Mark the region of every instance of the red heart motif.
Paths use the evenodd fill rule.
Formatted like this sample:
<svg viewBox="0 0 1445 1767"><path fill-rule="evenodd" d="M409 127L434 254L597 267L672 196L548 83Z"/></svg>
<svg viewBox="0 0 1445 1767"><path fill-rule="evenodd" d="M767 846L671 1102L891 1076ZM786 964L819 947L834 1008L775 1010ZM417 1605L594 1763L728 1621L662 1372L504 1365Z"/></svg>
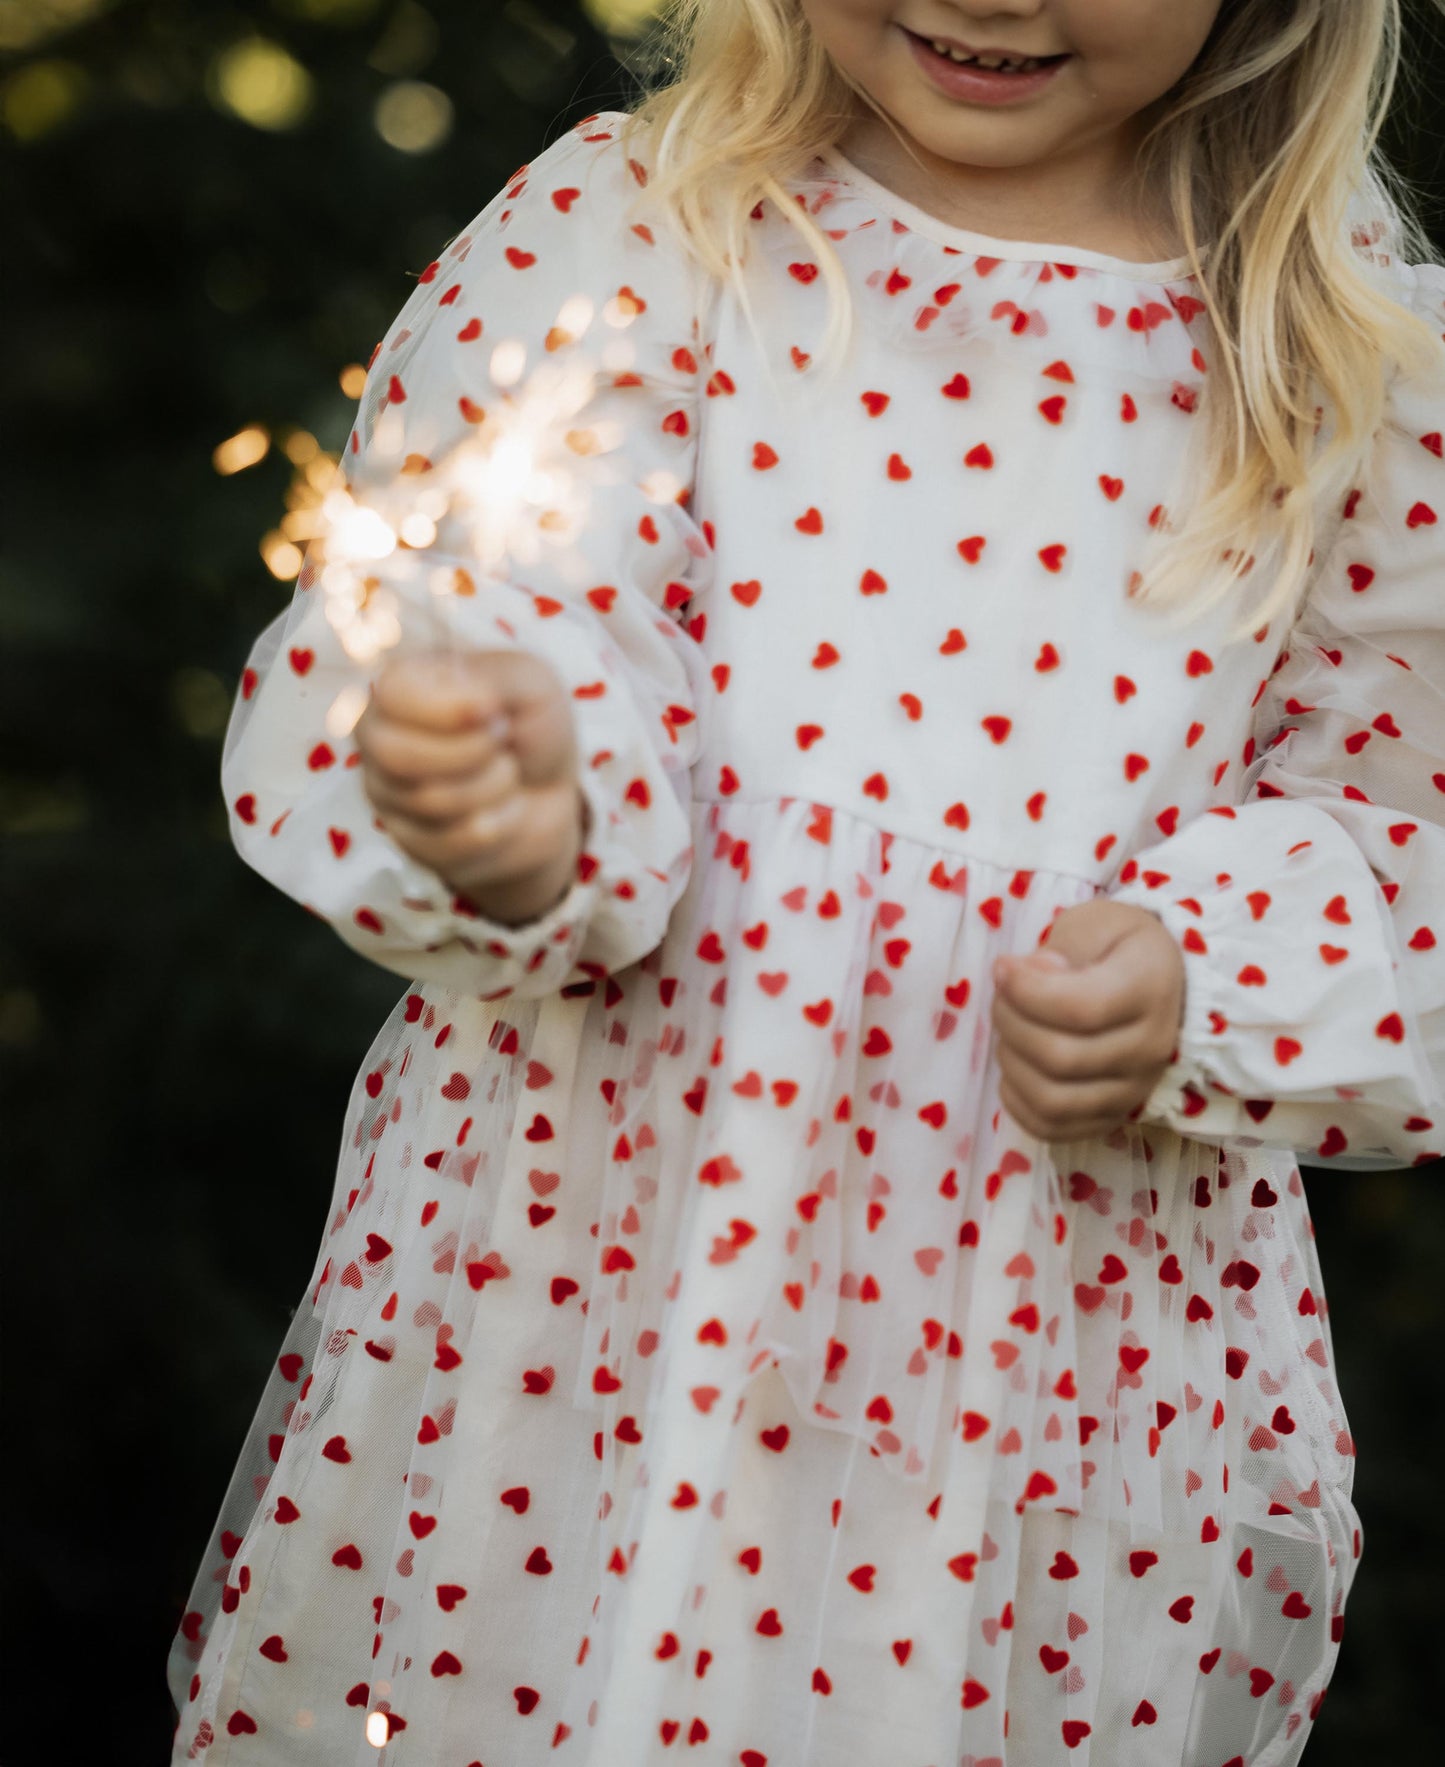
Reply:
<svg viewBox="0 0 1445 1767"><path fill-rule="evenodd" d="M759 442L754 445L752 464L755 470L763 471L770 470L778 464L779 456L771 446L764 442Z"/></svg>
<svg viewBox="0 0 1445 1767"><path fill-rule="evenodd" d="M969 380L963 373L959 372L954 375L951 380L940 389L944 396L954 399L968 399L971 390Z"/></svg>
<svg viewBox="0 0 1445 1767"><path fill-rule="evenodd" d="M871 417L878 417L886 410L890 402L890 394L874 391L865 391L861 396L861 400Z"/></svg>
<svg viewBox="0 0 1445 1767"><path fill-rule="evenodd" d="M875 570L869 569L864 572L860 582L860 590L863 595L883 593L887 591L888 585L885 579Z"/></svg>
<svg viewBox="0 0 1445 1767"><path fill-rule="evenodd" d="M515 268L520 270L533 266L537 260L535 254L515 247L506 247L505 256L508 262Z"/></svg>
<svg viewBox="0 0 1445 1767"><path fill-rule="evenodd" d="M809 535L816 536L823 532L823 519L820 511L811 505L804 515L795 520L794 525L799 532Z"/></svg>
<svg viewBox="0 0 1445 1767"><path fill-rule="evenodd" d="M974 535L961 540L957 544L957 549L959 553L968 563L973 564L977 563L987 542L985 537L980 535Z"/></svg>

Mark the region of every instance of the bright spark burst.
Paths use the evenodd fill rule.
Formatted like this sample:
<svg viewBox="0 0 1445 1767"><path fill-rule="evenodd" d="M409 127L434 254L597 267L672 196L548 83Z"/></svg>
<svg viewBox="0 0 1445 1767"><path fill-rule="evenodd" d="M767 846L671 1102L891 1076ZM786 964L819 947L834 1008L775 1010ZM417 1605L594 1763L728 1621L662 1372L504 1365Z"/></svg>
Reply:
<svg viewBox="0 0 1445 1767"><path fill-rule="evenodd" d="M477 592L477 578L505 580L515 566L534 566L549 549L570 549L585 527L589 499L582 464L614 450L622 440L619 424L584 416L597 391L597 369L573 350L593 323L594 303L581 294L568 298L546 338L548 357L527 374L527 346L516 338L494 345L489 366L496 393L487 409L463 402L473 426L469 434L434 463L405 453L406 426L400 410L387 406L378 420L363 471L364 484L348 485L338 465L328 459L309 462L305 485L282 526L287 540L311 542L303 581L321 586L327 616L349 657L365 664L399 644L410 625L404 610L415 607L446 649L455 647L446 603ZM631 347L614 338L601 353L602 366L613 372L631 365ZM350 729L360 712L354 697L333 705L327 727ZM429 551L446 552L444 565Z"/></svg>

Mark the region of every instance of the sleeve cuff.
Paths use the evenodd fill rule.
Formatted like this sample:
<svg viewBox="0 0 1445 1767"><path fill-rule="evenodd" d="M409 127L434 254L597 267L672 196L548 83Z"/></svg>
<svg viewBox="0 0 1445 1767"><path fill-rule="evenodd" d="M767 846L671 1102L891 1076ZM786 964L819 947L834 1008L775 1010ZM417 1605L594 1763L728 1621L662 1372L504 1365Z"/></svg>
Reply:
<svg viewBox="0 0 1445 1767"><path fill-rule="evenodd" d="M438 875L395 847L403 930L422 948L435 951L455 942L478 957L496 961L496 983L478 998L489 1000L515 993L524 979L536 981L529 994L560 986L574 967L600 900L603 869L595 850L608 824L600 781L585 771L578 780L589 808L589 825L583 863L566 894L540 917L512 926L471 911Z"/></svg>
<svg viewBox="0 0 1445 1767"><path fill-rule="evenodd" d="M1173 900L1163 900L1141 888L1126 887L1111 893L1111 899L1152 911L1173 938L1184 960L1185 980L1184 1006L1173 1056L1133 1120L1162 1123L1184 1134L1193 1133L1192 1125L1207 1109L1211 1093L1234 1098L1231 1088L1210 1078L1208 1058L1227 1027L1224 996L1217 963L1211 962L1201 936L1201 916ZM1254 1144L1265 1145L1263 1136ZM1247 1143L1249 1137L1235 1137Z"/></svg>

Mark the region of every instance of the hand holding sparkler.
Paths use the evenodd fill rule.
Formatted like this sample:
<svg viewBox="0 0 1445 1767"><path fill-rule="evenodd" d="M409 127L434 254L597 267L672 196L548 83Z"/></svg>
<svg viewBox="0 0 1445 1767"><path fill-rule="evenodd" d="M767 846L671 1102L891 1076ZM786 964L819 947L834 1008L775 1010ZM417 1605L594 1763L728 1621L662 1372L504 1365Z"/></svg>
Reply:
<svg viewBox="0 0 1445 1767"><path fill-rule="evenodd" d="M364 789L393 840L488 917L510 925L539 916L561 899L570 887L586 832L587 807L578 780L578 749L568 689L548 662L529 651L473 650L463 655L442 651L401 658L381 669L354 734L362 760Z"/></svg>

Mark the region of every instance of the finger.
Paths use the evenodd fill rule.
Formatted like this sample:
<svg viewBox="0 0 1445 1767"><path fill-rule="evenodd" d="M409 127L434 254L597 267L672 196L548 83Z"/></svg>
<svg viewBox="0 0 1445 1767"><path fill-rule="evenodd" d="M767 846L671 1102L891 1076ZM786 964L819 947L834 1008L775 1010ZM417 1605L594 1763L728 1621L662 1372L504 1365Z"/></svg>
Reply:
<svg viewBox="0 0 1445 1767"><path fill-rule="evenodd" d="M436 778L422 781L400 780L368 767L365 781L367 793L379 811L407 816L412 821L434 826L449 823L482 810L495 810L518 794L519 775L514 756L503 754L489 767L478 773L456 778Z"/></svg>
<svg viewBox="0 0 1445 1767"><path fill-rule="evenodd" d="M1021 1016L1045 1025L1054 1025L1078 1033L1102 1032L1133 1022L1142 1016L1146 1003L1140 998L1139 977L1117 953L1107 962L1056 971L1021 960L1013 962L997 990Z"/></svg>
<svg viewBox="0 0 1445 1767"><path fill-rule="evenodd" d="M459 733L442 733L382 716L369 726L359 741L368 764L386 774L392 782L419 782L433 778L469 775L482 771L508 750L507 738L488 727Z"/></svg>
<svg viewBox="0 0 1445 1767"><path fill-rule="evenodd" d="M385 831L415 859L443 876L464 868L479 884L529 869L529 863L517 857L518 842L524 832L527 804L522 794L496 808L479 810L449 823L428 823L398 810L385 813L382 819ZM489 873L489 856L494 869Z"/></svg>
<svg viewBox="0 0 1445 1767"><path fill-rule="evenodd" d="M459 732L482 726L506 707L506 670L490 659L508 653L482 652L456 654L432 652L394 660L379 674L373 685L373 701L387 717L441 732Z"/></svg>
<svg viewBox="0 0 1445 1767"><path fill-rule="evenodd" d="M1142 1067L1140 1022L1131 1020L1109 1031L1077 1032L1027 1016L1004 992L996 992L991 1003L991 1014L1001 1050L1006 1047L1040 1073L1060 1082L1083 1082L1127 1076Z"/></svg>
<svg viewBox="0 0 1445 1767"><path fill-rule="evenodd" d="M1099 1137L1111 1133L1126 1116L1127 1103L1116 1087L1058 1088L1021 1067L1001 1067L999 1089L1000 1102L1031 1134L1055 1143Z"/></svg>

